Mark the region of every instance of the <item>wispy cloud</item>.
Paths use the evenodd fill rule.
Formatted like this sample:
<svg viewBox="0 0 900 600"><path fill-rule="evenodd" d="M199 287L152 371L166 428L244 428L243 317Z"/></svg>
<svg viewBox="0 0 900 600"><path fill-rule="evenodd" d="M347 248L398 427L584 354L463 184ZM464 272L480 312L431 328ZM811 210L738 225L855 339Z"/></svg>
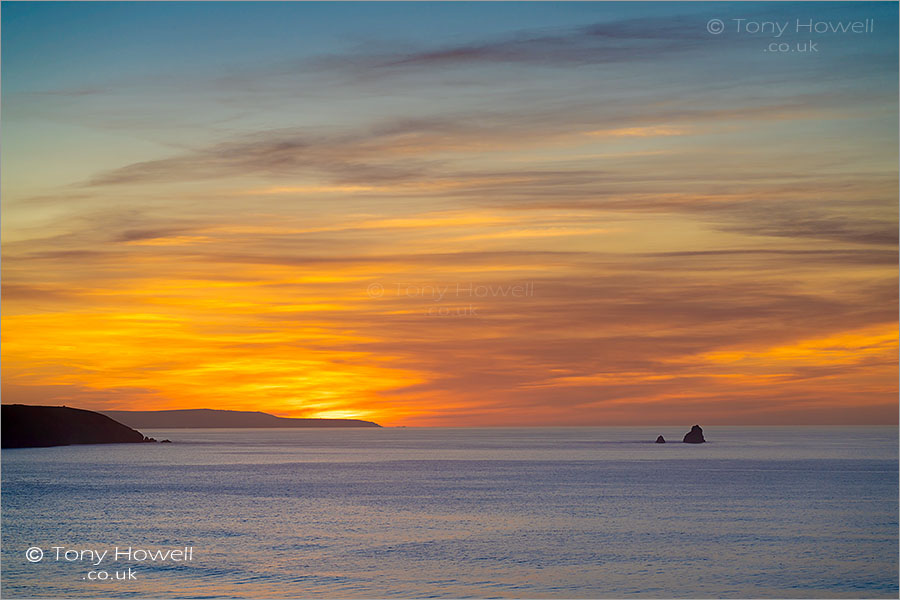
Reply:
<svg viewBox="0 0 900 600"><path fill-rule="evenodd" d="M332 56L319 59L319 65L330 69L352 67L370 74L374 71L390 71L479 64L485 63L520 64L557 67L626 62L648 61L664 57L673 60L680 54L708 46L708 37L696 18L675 17L671 18L639 18L601 23L575 28L538 31L523 31L505 38L452 45L431 49L374 53L369 48L366 53Z"/></svg>

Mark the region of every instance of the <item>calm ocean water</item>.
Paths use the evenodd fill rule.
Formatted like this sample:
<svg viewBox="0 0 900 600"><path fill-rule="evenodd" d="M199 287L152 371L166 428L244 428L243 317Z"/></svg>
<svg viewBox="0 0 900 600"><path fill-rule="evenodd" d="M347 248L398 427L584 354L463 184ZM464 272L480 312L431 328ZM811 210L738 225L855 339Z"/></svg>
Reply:
<svg viewBox="0 0 900 600"><path fill-rule="evenodd" d="M2 451L2 597L268 597L898 597L898 428L795 428L707 427L708 445L652 444L659 433L676 442L688 428L637 428L266 430L146 430L145 434L173 440L172 444L90 446ZM192 546L191 562L110 559L115 548L164 550ZM66 560L65 549L109 551L106 561ZM30 563L24 555L33 546L44 550L43 561ZM112 577L104 582L83 579L102 570ZM116 580L130 566L135 580Z"/></svg>

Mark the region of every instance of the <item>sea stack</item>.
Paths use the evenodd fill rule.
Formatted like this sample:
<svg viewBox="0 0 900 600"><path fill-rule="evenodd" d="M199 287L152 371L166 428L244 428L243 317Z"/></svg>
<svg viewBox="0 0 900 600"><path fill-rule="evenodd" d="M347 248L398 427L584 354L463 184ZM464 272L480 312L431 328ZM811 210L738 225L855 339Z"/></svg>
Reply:
<svg viewBox="0 0 900 600"><path fill-rule="evenodd" d="M705 441L702 428L698 425L694 425L688 433L684 435L683 442L686 443L697 444L704 443Z"/></svg>
<svg viewBox="0 0 900 600"><path fill-rule="evenodd" d="M663 444L667 442L661 434L660 436L658 436L655 443L659 444Z"/></svg>

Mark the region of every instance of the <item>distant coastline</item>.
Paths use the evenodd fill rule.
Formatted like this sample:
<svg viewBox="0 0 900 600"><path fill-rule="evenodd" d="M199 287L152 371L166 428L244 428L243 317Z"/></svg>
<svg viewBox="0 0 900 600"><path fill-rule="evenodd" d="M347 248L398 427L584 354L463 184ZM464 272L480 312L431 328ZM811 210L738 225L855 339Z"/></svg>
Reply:
<svg viewBox="0 0 900 600"><path fill-rule="evenodd" d="M100 413L128 426L138 429L207 428L337 428L382 427L375 422L353 419L285 418L258 411L241 411L210 409L181 409L176 410L142 411L99 411Z"/></svg>
<svg viewBox="0 0 900 600"><path fill-rule="evenodd" d="M381 427L374 422L351 419L300 419L284 418L260 412L199 409L153 411L92 411L61 406L2 404L2 448L44 447L89 444L156 442L156 439L146 437L136 429L205 428L360 428Z"/></svg>

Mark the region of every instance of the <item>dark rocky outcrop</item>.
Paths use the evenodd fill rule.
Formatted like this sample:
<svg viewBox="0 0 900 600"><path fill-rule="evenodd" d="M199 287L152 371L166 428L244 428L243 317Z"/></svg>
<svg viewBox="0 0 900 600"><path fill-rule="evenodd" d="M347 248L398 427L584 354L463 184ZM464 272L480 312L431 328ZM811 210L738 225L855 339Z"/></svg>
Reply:
<svg viewBox="0 0 900 600"><path fill-rule="evenodd" d="M103 411L104 414L130 427L146 429L193 428L300 428L323 427L381 427L374 422L352 419L285 418L257 411L238 411L211 409L179 409L175 410L143 411Z"/></svg>
<svg viewBox="0 0 900 600"><path fill-rule="evenodd" d="M58 406L37 406L14 404L2 406L1 418L2 424L2 448L46 447L79 444L127 443L151 442L156 440L144 437L141 433L97 412Z"/></svg>
<svg viewBox="0 0 900 600"><path fill-rule="evenodd" d="M655 442L655 443L659 444L663 444L667 442L661 434L660 436L658 436Z"/></svg>
<svg viewBox="0 0 900 600"><path fill-rule="evenodd" d="M704 437L702 428L698 425L694 425L688 433L684 435L683 442L685 443L698 444L703 443L706 441Z"/></svg>

